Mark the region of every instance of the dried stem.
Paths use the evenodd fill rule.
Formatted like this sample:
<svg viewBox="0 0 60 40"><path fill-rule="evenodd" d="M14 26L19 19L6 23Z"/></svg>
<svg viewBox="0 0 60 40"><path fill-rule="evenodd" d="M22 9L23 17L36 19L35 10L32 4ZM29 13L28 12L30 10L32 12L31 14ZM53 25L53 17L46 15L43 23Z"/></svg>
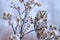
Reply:
<svg viewBox="0 0 60 40"><path fill-rule="evenodd" d="M28 34L36 30L31 30L25 34L24 35Z"/></svg>
<svg viewBox="0 0 60 40"><path fill-rule="evenodd" d="M14 29L13 24L11 24L14 34L16 34L16 31Z"/></svg>

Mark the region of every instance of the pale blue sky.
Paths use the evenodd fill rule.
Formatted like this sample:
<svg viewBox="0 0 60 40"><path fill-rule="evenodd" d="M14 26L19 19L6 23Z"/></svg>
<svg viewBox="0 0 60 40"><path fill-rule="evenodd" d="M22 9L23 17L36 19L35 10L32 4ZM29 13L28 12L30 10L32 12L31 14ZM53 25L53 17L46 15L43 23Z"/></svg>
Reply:
<svg viewBox="0 0 60 40"><path fill-rule="evenodd" d="M60 18L60 0L36 0L36 2L41 2L42 5L39 9L37 6L34 8L33 9L30 13L30 15L34 17L36 14L38 10L43 10L47 11L48 17L48 24L54 23L55 24L58 26L60 25L60 20L59 22ZM0 18L2 16L2 12L6 11L6 12L15 13L15 14L13 15L17 15L17 13L17 11L16 10L11 9L10 7L11 3L10 5L11 1L12 0L0 0ZM16 0L14 0L14 2L15 4L20 6L20 4L22 8L23 6ZM24 9L23 7L22 11ZM24 0L26 1L28 0ZM15 12L13 11L16 11Z"/></svg>

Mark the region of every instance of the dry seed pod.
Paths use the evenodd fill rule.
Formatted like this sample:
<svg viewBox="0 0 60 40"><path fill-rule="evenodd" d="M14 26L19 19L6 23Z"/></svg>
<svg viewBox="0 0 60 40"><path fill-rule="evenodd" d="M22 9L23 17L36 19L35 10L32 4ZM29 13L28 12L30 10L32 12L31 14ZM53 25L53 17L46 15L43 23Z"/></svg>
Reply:
<svg viewBox="0 0 60 40"><path fill-rule="evenodd" d="M52 30L49 32L50 38L51 39L52 39L57 36L57 34L56 30Z"/></svg>
<svg viewBox="0 0 60 40"><path fill-rule="evenodd" d="M60 33L60 28L59 31Z"/></svg>
<svg viewBox="0 0 60 40"><path fill-rule="evenodd" d="M29 1L33 1L35 0L31 0Z"/></svg>
<svg viewBox="0 0 60 40"><path fill-rule="evenodd" d="M20 10L20 7L18 5L17 9Z"/></svg>
<svg viewBox="0 0 60 40"><path fill-rule="evenodd" d="M11 4L13 4L13 1L11 1Z"/></svg>
<svg viewBox="0 0 60 40"><path fill-rule="evenodd" d="M9 25L11 25L11 21L8 21Z"/></svg>
<svg viewBox="0 0 60 40"><path fill-rule="evenodd" d="M3 19L7 19L7 15L4 11L3 14Z"/></svg>
<svg viewBox="0 0 60 40"><path fill-rule="evenodd" d="M26 2L24 5L26 9L30 8L30 6L29 2Z"/></svg>
<svg viewBox="0 0 60 40"><path fill-rule="evenodd" d="M14 35L10 35L8 36L8 40L19 40L19 38L16 34Z"/></svg>
<svg viewBox="0 0 60 40"><path fill-rule="evenodd" d="M3 16L6 16L6 14L7 13L3 12Z"/></svg>
<svg viewBox="0 0 60 40"><path fill-rule="evenodd" d="M56 27L53 23L52 25L51 23L50 28L54 29L54 27Z"/></svg>
<svg viewBox="0 0 60 40"><path fill-rule="evenodd" d="M8 12L7 16L9 20L11 20L11 16L13 16L9 13Z"/></svg>
<svg viewBox="0 0 60 40"><path fill-rule="evenodd" d="M34 0L30 0L30 2L29 0L30 4L34 4L35 3Z"/></svg>
<svg viewBox="0 0 60 40"><path fill-rule="evenodd" d="M30 22L31 20L31 24L35 23L33 22L35 21L31 18Z"/></svg>
<svg viewBox="0 0 60 40"><path fill-rule="evenodd" d="M42 5L38 2L39 3L35 3L35 5L39 6L38 7Z"/></svg>
<svg viewBox="0 0 60 40"><path fill-rule="evenodd" d="M12 16L9 12L7 15L8 16Z"/></svg>
<svg viewBox="0 0 60 40"><path fill-rule="evenodd" d="M14 6L9 6L12 8Z"/></svg>
<svg viewBox="0 0 60 40"><path fill-rule="evenodd" d="M24 32L22 32L22 37L24 37Z"/></svg>
<svg viewBox="0 0 60 40"><path fill-rule="evenodd" d="M22 3L24 1L25 0L20 0L18 1Z"/></svg>
<svg viewBox="0 0 60 40"><path fill-rule="evenodd" d="M16 16L16 21L19 22L21 20L17 17Z"/></svg>

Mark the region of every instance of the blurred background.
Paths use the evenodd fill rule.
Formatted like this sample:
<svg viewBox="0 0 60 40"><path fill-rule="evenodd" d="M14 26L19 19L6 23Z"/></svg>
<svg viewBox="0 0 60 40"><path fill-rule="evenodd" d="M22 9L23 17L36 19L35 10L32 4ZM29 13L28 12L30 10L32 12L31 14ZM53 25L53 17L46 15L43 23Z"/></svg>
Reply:
<svg viewBox="0 0 60 40"><path fill-rule="evenodd" d="M35 0L35 2L41 2L41 7L38 8L37 6L33 8L33 9L30 13L29 15L33 17L34 18L38 10L45 10L47 12L48 16L47 20L48 19L48 21L47 22L49 27L50 24L55 24L58 29L60 28L60 0ZM24 10L23 5L21 4L20 6L20 2L19 4L18 0L0 0L0 40L6 40L7 36L11 34L13 34L11 27L8 27L8 22L7 21L2 19L1 16L2 18L2 13L5 12L9 13L13 13L13 15L18 15L16 10L15 10L11 8L10 9L11 1L15 2L13 3L22 7L20 8L23 8L21 11ZM25 36L28 36L23 39L30 40L36 40L36 37L35 32L31 32L33 33L29 33L28 35ZM29 0L24 0L27 1ZM14 19L13 18L13 20L14 20ZM34 34L34 35L33 36L33 34Z"/></svg>

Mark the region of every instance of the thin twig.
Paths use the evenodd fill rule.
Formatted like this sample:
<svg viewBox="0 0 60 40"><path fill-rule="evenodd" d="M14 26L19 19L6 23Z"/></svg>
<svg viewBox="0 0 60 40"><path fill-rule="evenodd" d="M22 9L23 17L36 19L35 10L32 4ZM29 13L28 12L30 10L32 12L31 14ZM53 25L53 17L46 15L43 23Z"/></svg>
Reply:
<svg viewBox="0 0 60 40"><path fill-rule="evenodd" d="M36 30L32 30L30 31L25 34L24 35L28 34Z"/></svg>
<svg viewBox="0 0 60 40"><path fill-rule="evenodd" d="M14 34L16 34L16 31L14 29L13 24L11 25L13 30Z"/></svg>

